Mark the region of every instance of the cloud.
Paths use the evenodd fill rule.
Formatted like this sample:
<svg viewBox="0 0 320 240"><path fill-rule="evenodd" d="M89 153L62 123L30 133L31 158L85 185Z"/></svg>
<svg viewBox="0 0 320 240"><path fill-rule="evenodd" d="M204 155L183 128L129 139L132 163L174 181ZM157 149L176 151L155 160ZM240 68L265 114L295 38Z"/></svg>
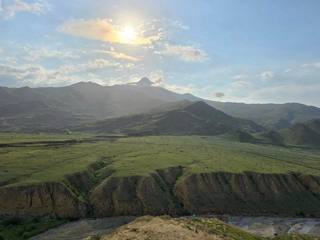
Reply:
<svg viewBox="0 0 320 240"><path fill-rule="evenodd" d="M240 80L238 81L232 82L230 85L231 88L234 89L240 89L247 88L251 85L250 84L248 81Z"/></svg>
<svg viewBox="0 0 320 240"><path fill-rule="evenodd" d="M225 94L221 92L215 92L214 95L216 98L224 98L225 96Z"/></svg>
<svg viewBox="0 0 320 240"><path fill-rule="evenodd" d="M37 49L38 48L33 48L25 47L24 49L27 55L25 58L26 60L30 61L34 61L51 58L66 59L71 59L78 58L78 56L68 51L62 51L45 48L41 48Z"/></svg>
<svg viewBox="0 0 320 240"><path fill-rule="evenodd" d="M59 29L62 32L73 36L96 40L113 43L127 44L138 45L150 45L155 42L161 39L161 35L158 33L152 35L144 36L145 29L142 31L136 33L137 36L133 37L129 40L123 37L123 29L119 26L115 24L111 21L107 19L95 19L87 20L79 19L77 20L73 20L65 22Z"/></svg>
<svg viewBox="0 0 320 240"><path fill-rule="evenodd" d="M104 59L96 59L80 64L75 64L63 65L57 69L59 72L63 72L65 74L74 74L84 72L90 73L109 68L116 69L116 68L120 68L122 69L126 67L128 65L123 65L119 63Z"/></svg>
<svg viewBox="0 0 320 240"><path fill-rule="evenodd" d="M195 91L195 87L191 84L185 85L169 84L165 83L161 85L163 86L161 87L163 87L171 91L172 91L182 94L191 93Z"/></svg>
<svg viewBox="0 0 320 240"><path fill-rule="evenodd" d="M271 79L275 76L274 75L273 71L265 71L261 73L260 74L261 79L266 80Z"/></svg>
<svg viewBox="0 0 320 240"><path fill-rule="evenodd" d="M171 23L172 27L183 30L189 30L190 28L190 27L181 22L177 20L173 20L169 23Z"/></svg>
<svg viewBox="0 0 320 240"><path fill-rule="evenodd" d="M200 62L208 59L208 57L206 53L202 50L198 48L192 46L180 45L173 45L167 44L164 50L156 52L158 54L166 56L172 56L188 62Z"/></svg>
<svg viewBox="0 0 320 240"><path fill-rule="evenodd" d="M320 62L316 62L312 63L302 64L301 67L306 68L320 68Z"/></svg>
<svg viewBox="0 0 320 240"><path fill-rule="evenodd" d="M125 60L129 61L136 62L140 61L141 59L137 57L131 56L121 52L118 52L112 49L112 50L99 51L95 51L99 53L103 53L111 56L112 58L120 60Z"/></svg>
<svg viewBox="0 0 320 240"><path fill-rule="evenodd" d="M78 81L77 77L71 76L67 76L62 72L55 70L48 70L41 66L28 66L16 67L12 66L0 65L0 79L9 79L12 81L18 82L24 84L29 84L34 86L41 85L49 85L63 83L67 82L69 83Z"/></svg>
<svg viewBox="0 0 320 240"><path fill-rule="evenodd" d="M0 0L0 17L3 19L7 20L14 17L17 13L26 12L41 15L41 14L45 14L49 9L49 4L43 1L37 1L32 3L26 2L22 0L14 0L9 4L5 4Z"/></svg>
<svg viewBox="0 0 320 240"><path fill-rule="evenodd" d="M303 103L318 106L320 106L319 96L320 88L320 83L309 84L299 83L295 83L293 84L285 84L281 85L262 88L258 88L251 92L247 97L250 102L269 102L271 101L276 103L295 102Z"/></svg>
<svg viewBox="0 0 320 240"><path fill-rule="evenodd" d="M40 65L24 65L20 66L14 65L0 65L0 79L9 79L9 81L14 82L25 84L29 84L33 86L45 86L66 84L89 80L86 76L91 76L97 73L101 70L112 69L113 71L120 70L126 70L131 67L131 65L123 64L118 63L103 59L96 59L84 63L78 64L63 65L57 68L53 69L48 69Z"/></svg>
<svg viewBox="0 0 320 240"><path fill-rule="evenodd" d="M248 75L240 74L236 75L231 78L238 81L243 80L244 80L248 79Z"/></svg>

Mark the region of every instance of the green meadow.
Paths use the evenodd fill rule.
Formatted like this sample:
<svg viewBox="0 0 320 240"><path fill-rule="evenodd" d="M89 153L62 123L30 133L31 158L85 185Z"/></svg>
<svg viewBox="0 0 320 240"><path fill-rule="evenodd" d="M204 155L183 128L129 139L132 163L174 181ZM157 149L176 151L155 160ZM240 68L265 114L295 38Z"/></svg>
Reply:
<svg viewBox="0 0 320 240"><path fill-rule="evenodd" d="M297 148L292 148L236 142L217 137L187 136L178 137L166 136L121 138L114 140L102 140L91 142L55 145L41 143L41 141L51 141L55 142L70 139L83 139L83 135L45 135L41 136L21 135L16 138L15 142L27 142L34 141L40 143L34 144L27 144L20 146L0 147L0 186L34 184L44 182L61 181L67 175L86 170L89 165L98 162L105 162L106 168L114 171L114 175L122 176L141 175L146 175L153 171L174 166L183 166L189 172L217 172L217 171L238 173L247 171L263 173L281 173L296 172L307 174L320 175L320 150ZM0 138L3 144L6 138L13 142L8 136L3 135Z"/></svg>

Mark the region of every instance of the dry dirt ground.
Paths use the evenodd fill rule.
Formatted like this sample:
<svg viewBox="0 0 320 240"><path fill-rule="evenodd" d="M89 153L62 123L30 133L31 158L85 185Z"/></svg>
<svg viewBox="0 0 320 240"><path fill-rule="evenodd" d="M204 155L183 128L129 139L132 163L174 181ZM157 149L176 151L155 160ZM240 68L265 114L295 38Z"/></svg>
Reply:
<svg viewBox="0 0 320 240"><path fill-rule="evenodd" d="M205 240L218 240L222 239L220 237L201 230L189 225L184 222L171 219L166 219L159 217L152 218L148 217L143 217L145 218L140 218L133 222L127 225L123 226L118 229L113 233L105 236L100 239L103 240L133 240L131 239L140 240L196 240L200 239Z"/></svg>

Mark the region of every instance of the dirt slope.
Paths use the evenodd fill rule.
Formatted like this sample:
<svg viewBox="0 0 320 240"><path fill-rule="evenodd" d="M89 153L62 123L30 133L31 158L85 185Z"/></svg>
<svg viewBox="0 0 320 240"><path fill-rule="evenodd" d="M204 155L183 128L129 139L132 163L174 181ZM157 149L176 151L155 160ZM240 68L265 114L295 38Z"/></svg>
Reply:
<svg viewBox="0 0 320 240"><path fill-rule="evenodd" d="M112 234L102 237L101 240L127 240L131 239L144 240L150 239L155 240L195 240L199 239L206 240L217 240L224 239L215 234L211 234L204 230L200 230L184 221L179 221L171 219L166 219L158 217L152 218L147 217L143 217L125 226L121 227Z"/></svg>

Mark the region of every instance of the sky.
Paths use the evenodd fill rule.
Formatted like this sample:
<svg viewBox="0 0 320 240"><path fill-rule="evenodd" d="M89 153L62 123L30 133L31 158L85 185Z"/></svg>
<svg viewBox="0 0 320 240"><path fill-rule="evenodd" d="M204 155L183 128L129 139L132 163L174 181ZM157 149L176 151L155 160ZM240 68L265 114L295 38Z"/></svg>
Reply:
<svg viewBox="0 0 320 240"><path fill-rule="evenodd" d="M0 0L0 85L11 87L28 86L32 87L63 86L82 81L96 82L102 85L123 84L136 81L145 76L150 78L156 85L181 93L189 93L212 100L254 103L274 103L297 102L320 107L320 0L298 0L169 0L75 0L71 1L59 0Z"/></svg>

